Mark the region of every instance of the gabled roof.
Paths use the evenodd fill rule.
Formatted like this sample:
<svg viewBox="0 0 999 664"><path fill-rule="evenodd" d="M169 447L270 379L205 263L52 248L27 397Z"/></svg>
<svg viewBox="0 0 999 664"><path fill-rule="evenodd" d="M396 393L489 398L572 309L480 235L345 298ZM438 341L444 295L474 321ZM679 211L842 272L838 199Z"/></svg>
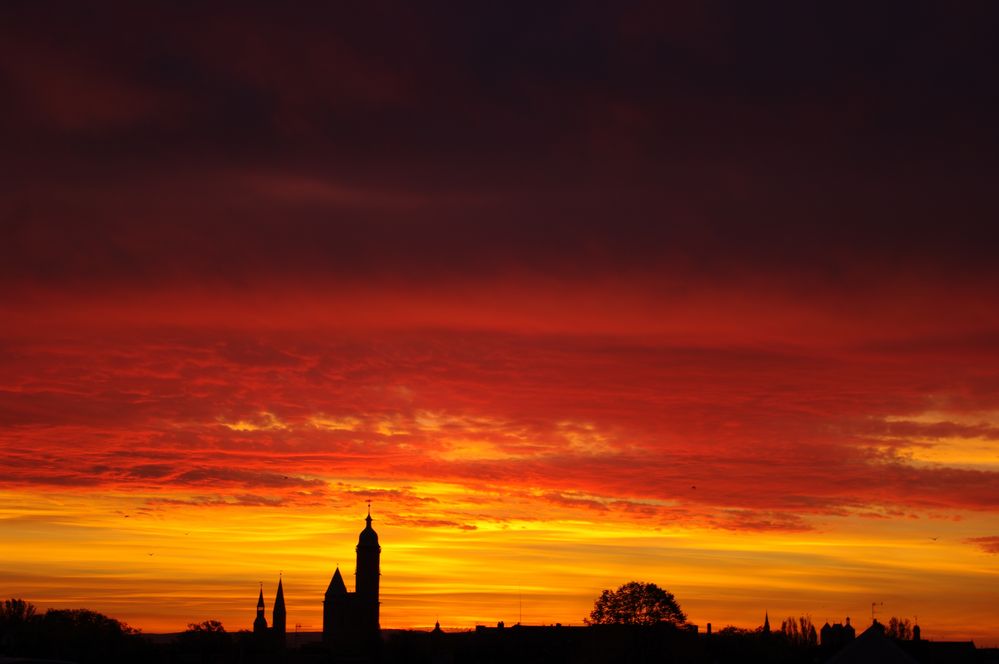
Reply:
<svg viewBox="0 0 999 664"><path fill-rule="evenodd" d="M825 664L918 664L915 660L884 634L884 627L879 623L875 622L857 638L828 660Z"/></svg>

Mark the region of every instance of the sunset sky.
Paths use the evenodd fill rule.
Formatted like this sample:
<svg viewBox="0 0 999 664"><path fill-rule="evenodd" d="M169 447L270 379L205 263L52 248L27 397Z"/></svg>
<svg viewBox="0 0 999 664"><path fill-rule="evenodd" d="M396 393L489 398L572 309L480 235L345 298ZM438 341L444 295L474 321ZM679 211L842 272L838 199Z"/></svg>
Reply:
<svg viewBox="0 0 999 664"><path fill-rule="evenodd" d="M369 499L382 546L382 627L468 627L499 622L581 624L601 590L637 579L672 590L693 623L753 627L792 615L865 626L876 615L918 618L925 637L999 645L999 53L995 3L778 3L708 2L671 10L663 3L366 3L293 8L253 2L193 3L7 2L0 10L0 599L20 596L42 608L91 608L149 632L179 631L192 622L219 618L229 630L250 629L260 582L269 608L282 573L290 628L321 630L321 597L337 564L353 584L354 549Z"/></svg>

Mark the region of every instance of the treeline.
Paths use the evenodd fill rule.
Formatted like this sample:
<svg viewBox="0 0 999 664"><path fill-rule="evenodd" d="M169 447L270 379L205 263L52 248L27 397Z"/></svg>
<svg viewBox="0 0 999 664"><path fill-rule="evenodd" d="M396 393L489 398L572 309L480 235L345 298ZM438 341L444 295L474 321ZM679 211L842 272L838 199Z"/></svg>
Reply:
<svg viewBox="0 0 999 664"><path fill-rule="evenodd" d="M277 642L246 632L228 633L218 620L189 625L187 630L167 642L155 642L121 621L87 609L50 609L40 614L33 605L21 599L8 599L0 603L0 657L28 657L42 659L63 660L80 664L110 664L142 662L146 664L221 664L241 662L274 662L291 661ZM295 662L313 661L308 653L298 653Z"/></svg>
<svg viewBox="0 0 999 664"><path fill-rule="evenodd" d="M33 605L21 599L7 599L0 604L0 654L8 656L24 656L75 661L79 663L144 661L153 654L153 645L138 637L138 631L117 620L87 609L51 609L39 614Z"/></svg>

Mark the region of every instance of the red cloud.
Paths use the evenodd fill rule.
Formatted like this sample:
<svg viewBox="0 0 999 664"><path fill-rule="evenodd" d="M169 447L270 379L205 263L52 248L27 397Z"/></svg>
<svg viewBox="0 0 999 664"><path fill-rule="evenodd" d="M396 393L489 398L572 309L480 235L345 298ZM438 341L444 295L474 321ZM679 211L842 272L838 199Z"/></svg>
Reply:
<svg viewBox="0 0 999 664"><path fill-rule="evenodd" d="M255 495L283 501L314 502L334 479L380 478L394 482L440 481L506 490L537 490L542 498L570 508L607 510L646 500L640 509L664 516L673 513L666 503L686 507L685 518L727 529L807 529L801 517L887 505L906 510L996 510L995 471L916 465L887 451L871 434L889 434L895 448L933 436L990 435L988 427L872 425L895 413L921 413L931 396L950 391L964 400L985 400L992 387L957 382L976 362L948 347L934 352L938 365L898 361L889 354L802 347L787 349L676 344L629 337L407 331L366 336L331 330L256 333L194 329L175 333L72 340L8 340L3 362L9 384L0 394L0 447L8 485L128 488L200 495L211 489L222 501L250 504L238 496Z"/></svg>
<svg viewBox="0 0 999 664"><path fill-rule="evenodd" d="M982 537L968 538L966 541L979 547L985 552L993 554L999 554L999 536L988 536Z"/></svg>

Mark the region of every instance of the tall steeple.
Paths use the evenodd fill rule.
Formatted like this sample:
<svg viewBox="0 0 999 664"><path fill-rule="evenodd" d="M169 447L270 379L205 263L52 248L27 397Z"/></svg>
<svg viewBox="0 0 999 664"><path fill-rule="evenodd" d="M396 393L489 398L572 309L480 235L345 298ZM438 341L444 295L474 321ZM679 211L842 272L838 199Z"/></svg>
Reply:
<svg viewBox="0 0 999 664"><path fill-rule="evenodd" d="M360 533L356 549L355 588L353 593L348 591L338 565L326 590L323 606L323 641L335 647L339 644L367 644L363 647L375 647L380 641L379 606L380 547L377 534L372 527L372 519L369 501L365 527Z"/></svg>
<svg viewBox="0 0 999 664"><path fill-rule="evenodd" d="M279 576L279 582L272 614L272 628L275 634L282 637L286 634L286 612L282 580Z"/></svg>
<svg viewBox="0 0 999 664"><path fill-rule="evenodd" d="M254 621L253 630L255 634L265 633L267 630L267 622L265 616L265 607L261 582L260 592L256 609L256 617Z"/></svg>
<svg viewBox="0 0 999 664"><path fill-rule="evenodd" d="M771 631L771 629L769 621L768 612L765 612L765 621L762 630L764 634L769 634Z"/></svg>
<svg viewBox="0 0 999 664"><path fill-rule="evenodd" d="M372 520L369 501L365 527L360 534L357 547L356 581L355 586L361 630L366 633L376 633L380 631L379 617L379 607L380 547L377 534L372 527Z"/></svg>

